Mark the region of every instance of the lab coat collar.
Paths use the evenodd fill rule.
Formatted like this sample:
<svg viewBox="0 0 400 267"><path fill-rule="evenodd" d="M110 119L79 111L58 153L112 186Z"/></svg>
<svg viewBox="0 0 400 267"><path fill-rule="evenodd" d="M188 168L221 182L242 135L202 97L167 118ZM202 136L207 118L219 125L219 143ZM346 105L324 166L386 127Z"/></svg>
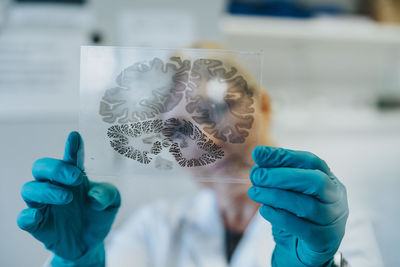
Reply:
<svg viewBox="0 0 400 267"><path fill-rule="evenodd" d="M225 256L224 229L221 216L218 208L215 191L208 189L203 189L195 196L190 208L184 220L186 227L190 227L194 236L192 240L197 240L204 239L204 242L197 242L194 246L195 251L213 250L214 260L215 266L228 266ZM251 221L245 232L234 253L231 260L230 267L249 266L269 266L274 244L270 224L257 212ZM207 262L207 259L196 259L199 261L203 261ZM211 254L204 253L208 259ZM198 247L203 245L207 243L207 247ZM195 255L200 258L203 255Z"/></svg>
<svg viewBox="0 0 400 267"><path fill-rule="evenodd" d="M192 208L188 209L188 213L185 217L185 222L191 225L199 230L204 233L211 234L215 234L223 232L223 225L216 198L216 195L214 191L210 189L203 189L195 195L192 204Z"/></svg>

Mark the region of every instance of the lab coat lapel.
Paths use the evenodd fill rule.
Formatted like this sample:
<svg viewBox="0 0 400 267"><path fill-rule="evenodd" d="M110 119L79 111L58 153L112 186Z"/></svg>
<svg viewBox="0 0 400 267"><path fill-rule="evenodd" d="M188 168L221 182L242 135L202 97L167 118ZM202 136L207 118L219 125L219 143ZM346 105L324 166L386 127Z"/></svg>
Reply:
<svg viewBox="0 0 400 267"><path fill-rule="evenodd" d="M185 239L190 257L195 266L220 267L228 267L225 256L224 243L224 231L214 192L210 190L203 190L196 198L193 207L187 217L186 222Z"/></svg>
<svg viewBox="0 0 400 267"><path fill-rule="evenodd" d="M255 267L261 267L270 266L271 257L274 247L274 242L270 223L268 222L257 212L250 223L236 249L232 257L230 267L240 267L244 266Z"/></svg>
<svg viewBox="0 0 400 267"><path fill-rule="evenodd" d="M215 193L210 190L203 190L196 198L193 203L193 207L187 215L185 222L185 242L192 264L186 266L228 267L241 267L245 266L252 267L266 267L270 266L271 256L275 245L272 234L271 225L257 212L250 223L236 249L232 257L230 265L228 265L225 254L224 231L220 213L217 205Z"/></svg>

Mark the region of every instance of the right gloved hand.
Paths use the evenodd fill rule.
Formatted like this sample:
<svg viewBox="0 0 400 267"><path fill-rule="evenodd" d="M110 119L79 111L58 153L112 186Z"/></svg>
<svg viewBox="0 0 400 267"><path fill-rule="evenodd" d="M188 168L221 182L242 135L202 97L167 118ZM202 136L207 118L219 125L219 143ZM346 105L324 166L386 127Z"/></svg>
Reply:
<svg viewBox="0 0 400 267"><path fill-rule="evenodd" d="M44 158L37 160L34 164L32 170L35 181L30 181L23 186L21 192L22 197L29 207L21 212L17 218L17 222L20 228L28 232L44 244L46 248L55 254L52 262L52 266L105 266L104 240L110 229L121 202L119 192L113 185L106 183L97 183L89 181L84 171L83 162L83 141L78 132L71 132L67 140L63 160Z"/></svg>
<svg viewBox="0 0 400 267"><path fill-rule="evenodd" d="M324 161L312 153L264 146L258 146L253 151L253 158L256 164L251 171L250 178L254 186L249 191L249 196L255 201L261 204L260 214L272 224L272 232L276 245L272 256L271 265L279 267L333 266L333 260L345 233L345 227L349 212L346 189L345 187L332 172Z"/></svg>

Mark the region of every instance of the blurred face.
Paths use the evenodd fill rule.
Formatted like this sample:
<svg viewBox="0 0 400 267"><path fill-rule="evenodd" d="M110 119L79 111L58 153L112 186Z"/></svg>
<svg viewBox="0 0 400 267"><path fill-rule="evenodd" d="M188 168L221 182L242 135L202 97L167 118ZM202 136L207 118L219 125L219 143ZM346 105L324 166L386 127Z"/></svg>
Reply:
<svg viewBox="0 0 400 267"><path fill-rule="evenodd" d="M193 166L203 166L188 169L195 175L204 178L211 178L246 179L252 165L251 156L251 151L258 143L258 131L260 127L260 120L262 109L260 98L243 77L233 72L215 72L213 76L209 70L218 62L208 61L194 62L193 72L197 79L193 79L187 88L184 100L171 112L163 115L162 120L169 120L174 117L176 125L169 129L171 133L167 134L176 145L177 156L174 158L178 161L183 160L196 160L201 163Z"/></svg>

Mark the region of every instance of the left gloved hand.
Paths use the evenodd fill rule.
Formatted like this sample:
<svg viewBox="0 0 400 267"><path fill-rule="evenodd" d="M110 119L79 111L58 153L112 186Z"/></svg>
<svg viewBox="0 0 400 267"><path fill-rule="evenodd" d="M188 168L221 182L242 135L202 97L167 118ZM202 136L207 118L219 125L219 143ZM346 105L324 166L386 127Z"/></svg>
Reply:
<svg viewBox="0 0 400 267"><path fill-rule="evenodd" d="M35 180L27 183L22 187L21 194L29 208L22 210L17 219L19 227L33 235L38 241L42 242L47 249L54 253L51 265L55 267L67 266L72 267L82 266L87 267L94 266L98 267L105 266L105 259L104 240L109 232L121 202L119 191L111 184L94 182L89 180L84 171L84 150L83 141L78 132L72 132L67 139L63 160L47 158L37 160L33 165L32 172Z"/></svg>
<svg viewBox="0 0 400 267"><path fill-rule="evenodd" d="M256 164L251 171L250 178L253 185L248 192L250 198L259 203L263 204L260 208L261 215L272 224L273 235L276 245L272 257L272 266L286 266L290 267L303 266L331 266L333 262L333 257L338 249L345 232L345 226L349 212L345 187L333 174L325 162L313 154L308 152L289 150L264 146L257 146L253 152L253 158Z"/></svg>

